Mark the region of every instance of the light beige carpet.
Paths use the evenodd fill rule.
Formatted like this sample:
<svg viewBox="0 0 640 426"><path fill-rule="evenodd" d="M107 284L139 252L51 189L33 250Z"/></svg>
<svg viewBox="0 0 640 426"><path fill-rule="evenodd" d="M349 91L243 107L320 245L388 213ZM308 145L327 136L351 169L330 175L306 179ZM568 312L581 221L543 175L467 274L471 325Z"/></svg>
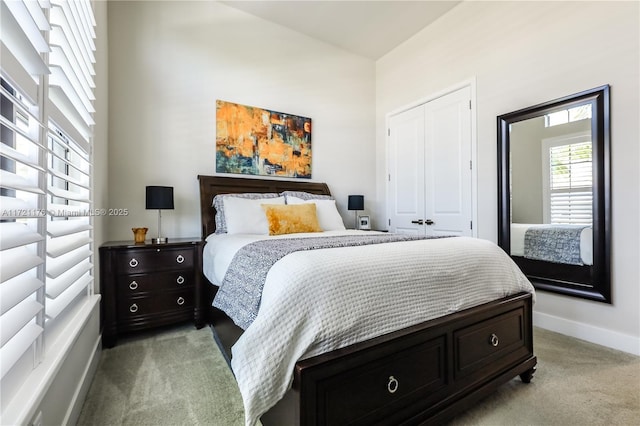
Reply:
<svg viewBox="0 0 640 426"><path fill-rule="evenodd" d="M244 425L244 411L240 394L232 374L214 341L211 329L207 327L197 330L190 324L142 334L128 340L119 341L117 346L102 351L98 369L90 388L78 421L78 425L147 425L151 426L174 425Z"/></svg>
<svg viewBox="0 0 640 426"><path fill-rule="evenodd" d="M82 410L78 425L217 425L224 426L243 425L243 407L233 376L213 341L210 329L195 330L191 324L139 335L103 352L97 372ZM534 329L534 346L538 361L538 369L531 383L525 385L517 377L466 412L462 413L450 423L456 425L640 425L640 358L540 329Z"/></svg>

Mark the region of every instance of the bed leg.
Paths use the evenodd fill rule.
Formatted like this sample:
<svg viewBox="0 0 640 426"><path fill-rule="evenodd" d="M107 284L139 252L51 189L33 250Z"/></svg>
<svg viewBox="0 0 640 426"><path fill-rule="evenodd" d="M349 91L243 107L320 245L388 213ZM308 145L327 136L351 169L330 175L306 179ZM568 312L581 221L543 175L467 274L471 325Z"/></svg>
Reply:
<svg viewBox="0 0 640 426"><path fill-rule="evenodd" d="M536 367L535 366L530 369L519 375L523 383L530 383L535 373L536 369Z"/></svg>

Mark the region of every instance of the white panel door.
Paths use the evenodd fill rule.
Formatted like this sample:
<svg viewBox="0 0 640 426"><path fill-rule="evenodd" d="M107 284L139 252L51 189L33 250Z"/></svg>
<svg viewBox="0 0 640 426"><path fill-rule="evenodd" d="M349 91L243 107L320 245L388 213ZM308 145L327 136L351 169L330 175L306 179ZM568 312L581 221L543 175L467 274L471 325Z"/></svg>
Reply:
<svg viewBox="0 0 640 426"><path fill-rule="evenodd" d="M389 230L393 232L432 235L461 235L472 236L471 222L472 218L471 130L470 88L466 87L390 117L388 151L389 158L388 197Z"/></svg>
<svg viewBox="0 0 640 426"><path fill-rule="evenodd" d="M472 236L471 224L472 216L471 136L470 89L466 87L425 104L425 227L427 235L459 235Z"/></svg>
<svg viewBox="0 0 640 426"><path fill-rule="evenodd" d="M418 219L424 218L425 211L424 172L424 108L420 106L390 118L389 141L389 157L388 194L389 206L388 210L390 230L393 232L411 234L424 234L424 226L418 223Z"/></svg>

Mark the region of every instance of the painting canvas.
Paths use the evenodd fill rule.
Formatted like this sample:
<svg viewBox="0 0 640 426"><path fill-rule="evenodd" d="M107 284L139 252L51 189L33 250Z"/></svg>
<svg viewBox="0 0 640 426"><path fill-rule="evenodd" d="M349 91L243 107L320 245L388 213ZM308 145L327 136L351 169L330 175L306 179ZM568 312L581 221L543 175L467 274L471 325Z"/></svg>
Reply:
<svg viewBox="0 0 640 426"><path fill-rule="evenodd" d="M311 119L261 108L242 105L219 100L216 103L216 173L227 173L302 178L311 178Z"/></svg>

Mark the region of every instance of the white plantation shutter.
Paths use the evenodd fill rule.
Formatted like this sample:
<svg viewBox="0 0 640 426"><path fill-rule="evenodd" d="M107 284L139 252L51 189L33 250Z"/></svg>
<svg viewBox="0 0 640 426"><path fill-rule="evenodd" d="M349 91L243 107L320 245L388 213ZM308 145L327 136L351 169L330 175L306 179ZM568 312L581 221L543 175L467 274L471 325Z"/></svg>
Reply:
<svg viewBox="0 0 640 426"><path fill-rule="evenodd" d="M3 0L0 13L2 21L1 87L0 202L0 358L2 405L3 415L34 369L49 353L57 350L56 339L73 326L74 315L93 292L92 186L92 164L91 147L93 127L95 24L90 2L86 0Z"/></svg>
<svg viewBox="0 0 640 426"><path fill-rule="evenodd" d="M39 363L42 353L44 321L44 274L45 218L44 211L46 200L44 188L46 160L46 147L42 142L44 133L42 107L38 102L44 76L49 71L42 56L49 50L45 37L48 27L45 12L37 2L3 1L1 6L2 42L0 94L0 336L0 375L3 385L3 399L5 395L5 381L18 382Z"/></svg>
<svg viewBox="0 0 640 426"><path fill-rule="evenodd" d="M545 156L544 166L545 170L545 223L588 225L592 225L593 196L592 181L592 145L590 135L574 135L544 144Z"/></svg>
<svg viewBox="0 0 640 426"><path fill-rule="evenodd" d="M46 261L46 318L53 323L59 316L92 291L93 278L91 216L92 203L91 188L91 140L93 120L95 44L94 20L88 1L51 0L50 23L51 23L49 65L51 72L49 79L49 103L48 144L49 152L47 186L48 201L47 208L48 215Z"/></svg>

